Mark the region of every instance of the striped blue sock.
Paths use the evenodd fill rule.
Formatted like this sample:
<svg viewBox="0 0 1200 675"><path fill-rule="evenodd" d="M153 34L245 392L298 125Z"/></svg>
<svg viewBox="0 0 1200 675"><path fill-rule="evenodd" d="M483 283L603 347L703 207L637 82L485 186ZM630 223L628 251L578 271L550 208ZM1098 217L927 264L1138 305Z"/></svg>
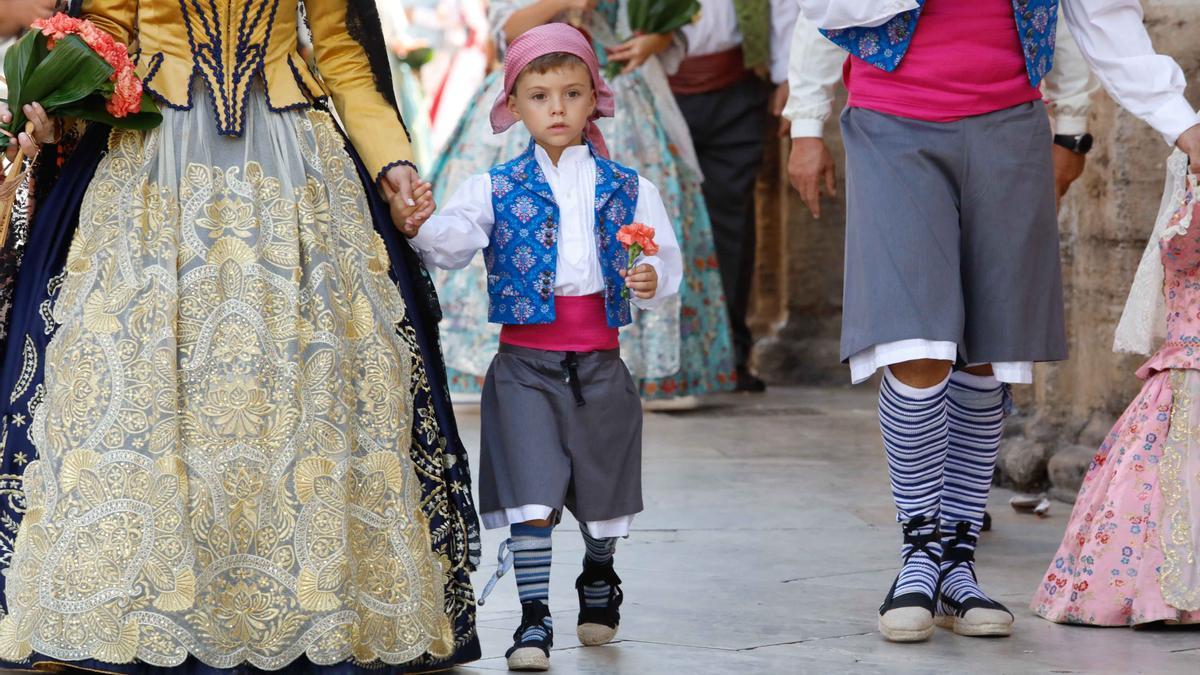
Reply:
<svg viewBox="0 0 1200 675"><path fill-rule="evenodd" d="M948 380L929 388L919 389L900 382L888 369L885 373L879 400L879 417L888 463L892 490L899 521L907 525L907 534L930 536L938 527L939 506L943 487L943 474L948 448L948 428L946 398ZM910 544L902 545L901 554L905 561L897 580L894 597L916 592L934 598L937 586L942 543L934 541L924 549L914 550Z"/></svg>
<svg viewBox="0 0 1200 675"><path fill-rule="evenodd" d="M949 428L949 451L946 464L941 516L943 545L949 559L951 546L973 553L982 525L1003 430L1003 385L993 377L956 373L951 378L948 394ZM942 569L951 569L943 580L942 592L958 603L969 597L988 598L977 586L972 563L964 563L954 566L952 560L943 560Z"/></svg>
<svg viewBox="0 0 1200 675"><path fill-rule="evenodd" d="M585 555L585 563L590 562L597 565L608 565L613 561L617 541L616 537L602 538L592 537L585 524L581 523L580 528L586 548ZM585 606L592 608L603 608L608 605L611 586L607 582L597 581L584 586Z"/></svg>
<svg viewBox="0 0 1200 675"><path fill-rule="evenodd" d="M537 527L519 523L510 526L510 541L514 544L520 543L523 550L513 550L513 567L520 600L522 604L534 601L541 602L548 607L549 585L552 555L552 536L553 526ZM528 628L521 637L520 641L535 639L547 639L553 632L552 618L548 615L541 625Z"/></svg>

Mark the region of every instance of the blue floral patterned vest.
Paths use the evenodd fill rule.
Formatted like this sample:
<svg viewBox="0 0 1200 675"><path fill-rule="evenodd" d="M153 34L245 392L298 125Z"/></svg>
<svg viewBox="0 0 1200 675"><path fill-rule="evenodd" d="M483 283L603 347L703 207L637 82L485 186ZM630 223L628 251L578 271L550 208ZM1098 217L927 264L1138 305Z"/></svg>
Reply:
<svg viewBox="0 0 1200 675"><path fill-rule="evenodd" d="M534 155L533 141L517 159L490 169L495 222L490 243L484 253L488 273L489 321L509 325L548 324L555 320L554 291L556 284L559 208L543 172ZM616 237L618 230L633 221L638 198L638 176L636 172L596 155L592 150L596 165L596 243L606 285L605 298L607 324L612 328L631 324L630 303L623 295L624 282L619 272L627 266L627 252Z"/></svg>
<svg viewBox="0 0 1200 675"><path fill-rule="evenodd" d="M894 71L899 65L910 46L925 0L918 0L919 7L897 15L882 25L874 28L864 27L820 31L831 41L868 63L889 72ZM1052 69L1058 13L1058 0L1011 0L1019 34L1021 38L1029 79L1036 88L1045 75Z"/></svg>

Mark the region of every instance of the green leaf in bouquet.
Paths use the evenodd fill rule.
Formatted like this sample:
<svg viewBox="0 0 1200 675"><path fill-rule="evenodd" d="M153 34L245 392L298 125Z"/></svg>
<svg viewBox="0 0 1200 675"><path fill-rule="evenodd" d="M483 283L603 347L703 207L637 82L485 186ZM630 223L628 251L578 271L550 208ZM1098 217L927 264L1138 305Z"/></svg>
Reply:
<svg viewBox="0 0 1200 675"><path fill-rule="evenodd" d="M34 70L24 85L23 95L27 102L38 101L48 112L83 99L92 94L113 75L114 69L78 36L70 35L58 41L55 46Z"/></svg>
<svg viewBox="0 0 1200 675"><path fill-rule="evenodd" d="M427 64L432 60L434 53L432 49L428 47L421 47L408 52L401 60L414 70L416 70Z"/></svg>
<svg viewBox="0 0 1200 675"><path fill-rule="evenodd" d="M666 14L670 11L669 3L664 0L648 0L647 14L644 23L643 32L652 33L656 33L661 32L661 27L669 18Z"/></svg>
<svg viewBox="0 0 1200 675"><path fill-rule="evenodd" d="M140 112L118 118L108 112L106 99L101 94L94 94L77 102L58 109L59 115L103 123L116 128L146 131L155 128L161 124L162 114L154 100L148 94L143 94Z"/></svg>
<svg viewBox="0 0 1200 675"><path fill-rule="evenodd" d="M672 33L682 28L692 22L701 8L698 0L657 0L661 5L661 9L655 16L654 33Z"/></svg>
<svg viewBox="0 0 1200 675"><path fill-rule="evenodd" d="M627 7L627 13L629 22L630 30L637 32L646 24L647 10L647 4L649 0L629 0Z"/></svg>
<svg viewBox="0 0 1200 675"><path fill-rule="evenodd" d="M8 91L7 103L13 116L12 121L4 127L11 132L22 130L27 120L21 107L30 101L25 95L24 84L41 60L48 54L47 41L44 35L37 31L27 33L7 50L4 61L4 73ZM0 135L0 143L7 145L7 138Z"/></svg>

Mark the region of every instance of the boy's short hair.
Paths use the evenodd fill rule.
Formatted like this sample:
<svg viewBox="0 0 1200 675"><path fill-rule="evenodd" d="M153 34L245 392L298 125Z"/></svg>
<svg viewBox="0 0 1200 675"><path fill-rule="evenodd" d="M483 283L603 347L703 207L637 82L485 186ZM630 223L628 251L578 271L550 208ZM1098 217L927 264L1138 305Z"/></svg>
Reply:
<svg viewBox="0 0 1200 675"><path fill-rule="evenodd" d="M582 66L585 70L589 67L582 59L573 54L565 52L552 52L533 59L520 73L514 83L514 87L526 73L542 74L573 65Z"/></svg>

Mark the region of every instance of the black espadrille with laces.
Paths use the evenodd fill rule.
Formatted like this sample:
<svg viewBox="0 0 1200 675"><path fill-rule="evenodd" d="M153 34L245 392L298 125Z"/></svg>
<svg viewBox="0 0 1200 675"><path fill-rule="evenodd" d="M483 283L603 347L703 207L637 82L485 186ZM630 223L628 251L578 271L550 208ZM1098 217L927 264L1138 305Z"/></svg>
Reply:
<svg viewBox="0 0 1200 675"><path fill-rule="evenodd" d="M549 669L550 650L553 644L553 630L548 607L540 601L522 602L522 620L514 635L514 644L506 653L508 668L513 671L545 671Z"/></svg>
<svg viewBox="0 0 1200 675"><path fill-rule="evenodd" d="M913 576L927 576L927 569L921 575L909 574L904 586L906 590L897 596L902 581L915 565L937 569L941 556L941 544L936 522L924 516L919 516L902 524L904 535L904 567L898 575L879 610L879 629L885 638L894 642L915 642L927 640L933 634L937 592L935 573L933 583L915 584L911 581Z"/></svg>
<svg viewBox="0 0 1200 675"><path fill-rule="evenodd" d="M577 628L577 635L581 643L586 646L596 646L606 644L612 641L618 632L620 619L619 607L623 601L623 593L620 588L621 580L614 570L612 562L601 564L585 559L583 571L576 581L580 609ZM589 607L586 602L585 591L588 586L600 582L608 585L609 589L607 604L602 607Z"/></svg>
<svg viewBox="0 0 1200 675"><path fill-rule="evenodd" d="M960 522L953 526L953 535L943 540L943 554L939 584L939 600L936 621L939 626L951 629L959 635L978 637L1001 637L1011 635L1014 616L1004 605L991 599L979 588L974 563L974 554L978 539L970 523Z"/></svg>

